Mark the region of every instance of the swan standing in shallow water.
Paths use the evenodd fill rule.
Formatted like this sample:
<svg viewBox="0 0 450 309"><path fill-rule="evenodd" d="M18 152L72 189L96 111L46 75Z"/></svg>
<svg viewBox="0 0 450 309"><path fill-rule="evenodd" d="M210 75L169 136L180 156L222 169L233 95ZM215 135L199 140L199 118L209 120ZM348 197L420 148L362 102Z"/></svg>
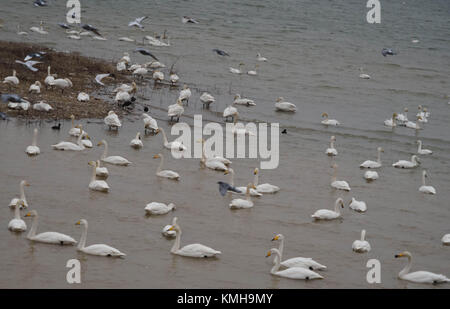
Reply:
<svg viewBox="0 0 450 309"><path fill-rule="evenodd" d="M225 108L223 112L223 118L225 118L225 120L228 120L229 117L232 117L234 121L235 116L238 114L238 110L234 107L233 106L229 106Z"/></svg>
<svg viewBox="0 0 450 309"><path fill-rule="evenodd" d="M436 194L436 191L434 187L432 186L427 186L425 182L425 178L427 177L427 173L424 169L422 172L422 185L419 189L420 192L430 194Z"/></svg>
<svg viewBox="0 0 450 309"><path fill-rule="evenodd" d="M147 130L149 130L153 133L154 133L158 130L158 126L157 122L154 118L149 115L145 113L142 114L144 125L144 133L147 133Z"/></svg>
<svg viewBox="0 0 450 309"><path fill-rule="evenodd" d="M334 147L334 143L336 140L335 136L331 136L330 141L330 146L331 147L327 148L326 153L328 156L337 156L338 154L337 150Z"/></svg>
<svg viewBox="0 0 450 309"><path fill-rule="evenodd" d="M36 128L35 127L34 131L32 143L32 145L31 145L26 148L26 153L31 156L40 154L40 149L37 145L37 139L38 129Z"/></svg>
<svg viewBox="0 0 450 309"><path fill-rule="evenodd" d="M365 212L367 209L366 203L363 201L357 201L353 196L352 199L349 205L349 208L359 212Z"/></svg>
<svg viewBox="0 0 450 309"><path fill-rule="evenodd" d="M198 243L194 244L190 244L185 246L180 249L180 244L182 232L180 227L177 222L177 216L173 220L172 225L169 229L169 231L176 231L176 237L175 242L173 246L170 251L171 253L183 256L201 258L214 257L222 253L221 252L211 248Z"/></svg>
<svg viewBox="0 0 450 309"><path fill-rule="evenodd" d="M337 167L338 167L335 163L332 167L334 169L331 181L331 186L336 189L348 191L352 190L351 189L349 185L346 181L338 180L336 180L337 176Z"/></svg>
<svg viewBox="0 0 450 309"><path fill-rule="evenodd" d="M200 96L200 100L202 103L204 108L206 106L208 109L210 105L210 104L215 102L215 98L210 94L206 92L205 92Z"/></svg>
<svg viewBox="0 0 450 309"><path fill-rule="evenodd" d="M275 107L277 111L290 112L296 112L296 108L297 109L295 104L289 102L285 102L283 97L280 97L276 100Z"/></svg>
<svg viewBox="0 0 450 309"><path fill-rule="evenodd" d="M328 126L329 125L336 126L340 125L340 122L336 121L338 120L332 119L327 118L329 117L327 113L322 113L322 118L326 118L325 119L321 121L321 123Z"/></svg>
<svg viewBox="0 0 450 309"><path fill-rule="evenodd" d="M255 186L251 183L249 183L246 188L246 199L233 199L229 205L230 208L232 209L251 208L255 205L254 204L251 199L250 192L250 188L256 189L255 188Z"/></svg>
<svg viewBox="0 0 450 309"><path fill-rule="evenodd" d="M20 207L23 208L27 208L28 206L28 204L25 196L24 187L26 186L30 186L30 185L26 180L22 180L20 183L20 197L18 198L14 198L10 201L9 206L10 208L16 207L17 203L20 201L24 202L20 204Z"/></svg>
<svg viewBox="0 0 450 309"><path fill-rule="evenodd" d="M160 129L156 130L156 133L162 132L163 138L163 143L164 147L170 150L183 151L187 149L181 142L176 141L168 142L166 134L163 128L158 128Z"/></svg>
<svg viewBox="0 0 450 309"><path fill-rule="evenodd" d="M140 132L137 132L136 136L135 138L131 140L130 145L132 148L139 149L143 147L143 143L140 136Z"/></svg>
<svg viewBox="0 0 450 309"><path fill-rule="evenodd" d="M104 145L105 146L104 151L101 157L101 161L112 164L117 165L126 166L132 163L125 158L120 156L107 156L108 150L108 144L105 140L101 140L98 144L98 146Z"/></svg>
<svg viewBox="0 0 450 309"><path fill-rule="evenodd" d="M97 180L96 177L97 162L95 161L90 161L88 164L93 167L92 169L92 173L91 180L89 184L89 187L91 190L103 192L108 192L110 188L108 184L103 180Z"/></svg>
<svg viewBox="0 0 450 309"><path fill-rule="evenodd" d="M378 147L377 150L377 161L367 160L363 162L360 166L360 168L371 168L369 169L379 168L382 166L381 159L381 152L384 152L384 149L380 147Z"/></svg>
<svg viewBox="0 0 450 309"><path fill-rule="evenodd" d="M275 193L279 191L280 189L279 187L268 183L261 184L257 184L259 183L259 170L260 169L256 168L254 170L254 184L258 193L264 193L262 194L269 193Z"/></svg>
<svg viewBox="0 0 450 309"><path fill-rule="evenodd" d="M184 88L180 92L178 99L182 101L186 101L187 103L187 105L191 96L191 91L185 83L183 87Z"/></svg>
<svg viewBox="0 0 450 309"><path fill-rule="evenodd" d="M38 224L38 215L36 211L32 210L25 215L25 217L33 217L32 225L27 237L30 240L38 242L53 244L67 245L71 245L76 244L76 241L71 237L67 235L61 233L55 232L44 232L36 235L36 232Z"/></svg>
<svg viewBox="0 0 450 309"><path fill-rule="evenodd" d="M176 208L175 204L171 203L167 204L156 202L152 202L148 204L147 204L145 208L146 213L147 213L151 215L161 215L169 213L171 211L175 210Z"/></svg>
<svg viewBox="0 0 450 309"><path fill-rule="evenodd" d="M280 265L285 267L288 268L295 267L299 267L306 268L312 270L323 270L327 268L327 267L315 261L312 258L296 257L280 262ZM280 254L280 260L282 260L283 251L284 247L284 241L285 237L281 234L278 234L272 238L272 241L280 240L280 244L278 250Z"/></svg>
<svg viewBox="0 0 450 309"><path fill-rule="evenodd" d="M180 179L180 175L178 173L171 170L161 170L164 162L164 157L162 154L158 154L153 156L154 159L161 158L161 161L159 166L158 166L156 174L157 176L171 179L178 180Z"/></svg>
<svg viewBox="0 0 450 309"><path fill-rule="evenodd" d="M82 142L83 135L79 135L78 137L77 144L71 142L67 142L63 141L57 144L53 145L51 145L53 149L58 150L64 150L77 151L81 151L85 149L85 147ZM82 130L81 124L80 126L80 130ZM85 135L88 137L90 136Z"/></svg>
<svg viewBox="0 0 450 309"><path fill-rule="evenodd" d="M420 162L417 156L412 154L411 161L404 160L400 160L392 164L393 167L398 168L414 168L418 166Z"/></svg>
<svg viewBox="0 0 450 309"><path fill-rule="evenodd" d="M344 207L343 198L339 198L335 201L335 205L334 210L324 209L317 210L311 217L315 219L316 220L332 220L341 217L341 213L340 212L339 207L340 205L343 209Z"/></svg>
<svg viewBox="0 0 450 309"><path fill-rule="evenodd" d="M234 186L234 171L232 168L228 168L227 172L226 170L224 174L224 175L228 175L226 174L230 173L230 184L233 188ZM234 188L241 192L237 192L229 190L228 191L228 192L233 193L242 194L246 194L247 187L243 186L244 187L236 187ZM257 189L250 188L250 195L253 196L261 196L263 195L256 190Z"/></svg>
<svg viewBox="0 0 450 309"><path fill-rule="evenodd" d="M392 118L390 119L388 119L384 121L384 125L388 127L392 127L392 128L397 126L396 123L397 113L393 113Z"/></svg>
<svg viewBox="0 0 450 309"><path fill-rule="evenodd" d="M27 227L25 221L21 219L20 214L20 209L22 205L23 207L23 202L22 200L18 200L15 206L15 214L14 218L10 221L8 225L8 229L14 232L21 232L26 231Z"/></svg>
<svg viewBox="0 0 450 309"><path fill-rule="evenodd" d="M107 116L104 118L104 122L107 126L108 124L109 129L114 128L118 130L119 127L121 127L121 122L118 117L117 114L116 115L114 111L109 111Z"/></svg>
<svg viewBox="0 0 450 309"><path fill-rule="evenodd" d="M400 279L412 282L419 283L430 283L434 284L439 283L450 282L450 280L445 276L441 274L437 274L426 271L418 271L410 273L410 270L412 266L412 256L410 252L406 251L395 255L395 258L406 257L408 258L408 262L404 269L397 275Z"/></svg>
<svg viewBox="0 0 450 309"><path fill-rule="evenodd" d="M180 117L181 117L184 112L184 107L183 107L181 99L177 99L177 102L174 104L168 106L168 117L170 117L170 121L173 121L173 118L176 117L178 122Z"/></svg>
<svg viewBox="0 0 450 309"><path fill-rule="evenodd" d="M418 147L417 153L421 155L428 155L434 153L431 150L427 149L422 149L422 141L420 140L417 141Z"/></svg>
<svg viewBox="0 0 450 309"><path fill-rule="evenodd" d="M96 244L85 247L86 241L87 236L88 224L87 220L82 219L75 223L77 225L81 225L83 228L81 238L77 248L77 250L83 252L87 254L93 255L113 257L121 257L127 255L114 248L105 244Z"/></svg>
<svg viewBox="0 0 450 309"><path fill-rule="evenodd" d="M363 229L361 232L361 239L359 240L355 240L352 245L352 250L359 253L363 253L368 252L371 250L371 246L370 245L365 239L366 231Z"/></svg>
<svg viewBox="0 0 450 309"><path fill-rule="evenodd" d="M312 279L322 279L323 277L315 272L309 269L301 267L293 267L285 269L286 270L279 271L281 258L281 255L278 249L272 248L266 255L266 257L270 257L273 253L276 255L274 260L275 264L272 268L270 272L271 274L282 277L293 279L309 280Z"/></svg>

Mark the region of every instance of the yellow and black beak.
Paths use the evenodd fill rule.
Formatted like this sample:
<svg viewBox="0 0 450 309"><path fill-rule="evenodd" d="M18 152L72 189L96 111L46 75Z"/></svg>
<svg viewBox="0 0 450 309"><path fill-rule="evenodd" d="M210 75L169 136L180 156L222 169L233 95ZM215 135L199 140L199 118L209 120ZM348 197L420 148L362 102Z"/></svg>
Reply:
<svg viewBox="0 0 450 309"><path fill-rule="evenodd" d="M81 225L81 221L78 221L74 224L77 225Z"/></svg>
<svg viewBox="0 0 450 309"><path fill-rule="evenodd" d="M271 255L271 251L269 251L268 253L267 251L266 257L270 257Z"/></svg>

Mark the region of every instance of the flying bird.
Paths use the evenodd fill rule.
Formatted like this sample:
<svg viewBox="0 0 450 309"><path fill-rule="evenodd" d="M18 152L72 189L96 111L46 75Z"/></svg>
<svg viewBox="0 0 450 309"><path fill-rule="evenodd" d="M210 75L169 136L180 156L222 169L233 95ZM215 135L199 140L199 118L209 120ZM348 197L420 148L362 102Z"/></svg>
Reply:
<svg viewBox="0 0 450 309"><path fill-rule="evenodd" d="M199 22L193 18L187 16L183 16L182 21L184 23L193 23L198 24Z"/></svg>
<svg viewBox="0 0 450 309"><path fill-rule="evenodd" d="M95 81L99 84L104 86L105 85L102 81L103 78L110 76L114 78L115 78L115 75L110 73L105 73L107 74L99 74L95 77Z"/></svg>
<svg viewBox="0 0 450 309"><path fill-rule="evenodd" d="M149 56L156 60L157 61L159 61L151 52L143 48L138 48L134 51L137 52L138 52L142 54L143 55Z"/></svg>
<svg viewBox="0 0 450 309"><path fill-rule="evenodd" d="M224 56L230 56L228 53L222 50L218 49L211 49L219 55Z"/></svg>
<svg viewBox="0 0 450 309"><path fill-rule="evenodd" d="M37 7L39 6L43 7L41 6L47 6L47 3L43 0L35 0L33 4Z"/></svg>
<svg viewBox="0 0 450 309"><path fill-rule="evenodd" d="M25 100L18 95L16 94L1 94L1 100L6 103L10 102L17 103L30 103L26 100Z"/></svg>
<svg viewBox="0 0 450 309"><path fill-rule="evenodd" d="M28 55L24 58L24 61L26 61L30 60L34 58L42 59L46 54L46 52L41 52L43 51L39 52L32 53Z"/></svg>
<svg viewBox="0 0 450 309"><path fill-rule="evenodd" d="M141 22L147 18L148 18L148 16L144 16L142 17L136 18L135 20L128 23L129 28L130 27L134 26L139 28L142 29L144 28L141 23Z"/></svg>
<svg viewBox="0 0 450 309"><path fill-rule="evenodd" d="M70 29L71 27L71 26L65 23L57 23L58 25L64 29Z"/></svg>
<svg viewBox="0 0 450 309"><path fill-rule="evenodd" d="M216 182L219 184L219 191L222 196L226 196L224 195L229 191L235 192L238 193L243 193L240 190L235 187L230 185L227 183L220 181Z"/></svg>
<svg viewBox="0 0 450 309"><path fill-rule="evenodd" d="M388 55L395 55L398 53L396 52L389 48L389 49L387 48L383 48L382 50L382 54L385 58Z"/></svg>
<svg viewBox="0 0 450 309"><path fill-rule="evenodd" d="M84 24L83 23L82 28L88 31L90 31L99 36L103 36L99 33L98 29L89 24Z"/></svg>
<svg viewBox="0 0 450 309"><path fill-rule="evenodd" d="M43 62L28 60L30 61L23 62L19 60L17 60L14 62L22 64L30 70L34 72L38 71L38 69L33 67L35 66L33 65L35 65Z"/></svg>

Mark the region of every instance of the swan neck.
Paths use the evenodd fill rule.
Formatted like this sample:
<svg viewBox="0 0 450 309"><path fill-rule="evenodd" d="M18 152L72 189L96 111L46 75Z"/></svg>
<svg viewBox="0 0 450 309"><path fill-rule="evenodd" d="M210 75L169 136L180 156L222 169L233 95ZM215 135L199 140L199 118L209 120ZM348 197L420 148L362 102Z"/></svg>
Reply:
<svg viewBox="0 0 450 309"><path fill-rule="evenodd" d="M164 144L167 144L168 142L166 134L163 128L161 128L161 131L163 135Z"/></svg>
<svg viewBox="0 0 450 309"><path fill-rule="evenodd" d="M86 241L87 237L87 233L88 227L87 223L82 225L82 232L81 236L80 241L78 244L78 249L80 250L84 248L85 246Z"/></svg>
<svg viewBox="0 0 450 309"><path fill-rule="evenodd" d="M105 147L103 153L101 157L102 159L106 158L108 150L108 145L106 141L103 141L103 143Z"/></svg>
<svg viewBox="0 0 450 309"><path fill-rule="evenodd" d="M30 239L34 237L36 233L38 224L38 216L37 214L33 217L32 224L32 225L27 237Z"/></svg>
<svg viewBox="0 0 450 309"><path fill-rule="evenodd" d="M366 234L365 230L362 230L361 235L361 241L365 241L365 234Z"/></svg>
<svg viewBox="0 0 450 309"><path fill-rule="evenodd" d="M230 182L231 186L234 186L234 172L231 168L229 169L230 175Z"/></svg>
<svg viewBox="0 0 450 309"><path fill-rule="evenodd" d="M422 182L423 186L426 186L425 175L423 172L422 177Z"/></svg>
<svg viewBox="0 0 450 309"><path fill-rule="evenodd" d="M275 264L272 268L270 272L273 274L277 272L279 270L281 257L280 252L277 251L279 250L275 251L276 256L275 256L274 260Z"/></svg>
<svg viewBox="0 0 450 309"><path fill-rule="evenodd" d="M420 140L418 143L418 151L419 153L422 149L422 143Z"/></svg>
<svg viewBox="0 0 450 309"><path fill-rule="evenodd" d="M278 248L280 255L280 260L281 260L284 248L284 239L283 237L280 241L279 248Z"/></svg>
<svg viewBox="0 0 450 309"><path fill-rule="evenodd" d="M340 213L340 210L339 208L340 204L339 206L340 200L338 200L340 199L336 200L334 210L336 213Z"/></svg>
<svg viewBox="0 0 450 309"><path fill-rule="evenodd" d="M15 209L15 214L14 218L16 219L20 219L20 206L16 204Z"/></svg>
<svg viewBox="0 0 450 309"><path fill-rule="evenodd" d="M34 131L32 143L32 146L36 146L37 144L37 133L39 132L35 131Z"/></svg>
<svg viewBox="0 0 450 309"><path fill-rule="evenodd" d="M172 254L173 253L177 252L180 248L181 236L182 232L180 227L178 225L178 228L176 232L176 238L173 246L171 250Z"/></svg>
<svg viewBox="0 0 450 309"><path fill-rule="evenodd" d="M377 162L380 163L381 163L381 152L382 151L378 150L377 157Z"/></svg>
<svg viewBox="0 0 450 309"><path fill-rule="evenodd" d="M164 162L164 158L163 155L160 155L161 159L160 163L157 169L157 173L159 173L161 170Z"/></svg>
<svg viewBox="0 0 450 309"><path fill-rule="evenodd" d="M406 257L408 258L408 262L406 266L400 271L399 276L399 277L403 277L404 275L408 274L412 266L412 260L410 256Z"/></svg>
<svg viewBox="0 0 450 309"><path fill-rule="evenodd" d="M97 164L93 165L92 169L91 182L94 182L96 179L96 165Z"/></svg>
<svg viewBox="0 0 450 309"><path fill-rule="evenodd" d="M21 182L20 185L20 199L25 200L24 184L24 183Z"/></svg>
<svg viewBox="0 0 450 309"><path fill-rule="evenodd" d="M259 172L255 174L254 179L254 183L253 181L254 186L257 186L259 182Z"/></svg>

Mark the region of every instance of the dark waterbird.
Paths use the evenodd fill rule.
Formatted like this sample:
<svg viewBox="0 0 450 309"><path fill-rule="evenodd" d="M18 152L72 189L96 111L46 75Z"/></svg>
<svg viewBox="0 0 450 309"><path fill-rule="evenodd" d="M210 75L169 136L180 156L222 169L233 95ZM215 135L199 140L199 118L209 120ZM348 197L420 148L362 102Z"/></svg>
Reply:
<svg viewBox="0 0 450 309"><path fill-rule="evenodd" d="M58 123L58 124L51 127L53 130L60 130L61 126L61 123Z"/></svg>
<svg viewBox="0 0 450 309"><path fill-rule="evenodd" d="M222 196L226 196L224 195L229 191L235 192L238 193L243 193L240 190L235 187L230 185L227 183L220 181L216 182L219 184L219 191Z"/></svg>
<svg viewBox="0 0 450 309"><path fill-rule="evenodd" d="M25 100L18 95L16 94L1 94L0 96L2 101L6 103L12 102L15 103L22 103L29 102Z"/></svg>
<svg viewBox="0 0 450 309"><path fill-rule="evenodd" d="M390 49L386 48L383 48L381 54L382 52L382 54L385 58L388 55L395 55L398 53L396 52L389 48Z"/></svg>
<svg viewBox="0 0 450 309"><path fill-rule="evenodd" d="M138 52L142 54L143 55L149 56L156 60L157 61L159 61L151 52L143 48L138 48L133 52Z"/></svg>
<svg viewBox="0 0 450 309"><path fill-rule="evenodd" d="M284 131L283 129L281 133L283 134L287 134L287 129L284 129Z"/></svg>
<svg viewBox="0 0 450 309"><path fill-rule="evenodd" d="M42 7L43 6L47 6L47 3L43 0L35 0L33 4L34 4L34 6L38 7L38 6Z"/></svg>
<svg viewBox="0 0 450 309"><path fill-rule="evenodd" d="M0 119L4 120L8 120L9 118L5 113L1 112L0 113Z"/></svg>
<svg viewBox="0 0 450 309"><path fill-rule="evenodd" d="M135 97L131 97L131 99L126 101L122 104L122 108L125 108L131 106L136 100L136 98Z"/></svg>
<svg viewBox="0 0 450 309"><path fill-rule="evenodd" d="M65 23L57 23L58 25L64 29L70 29L71 27L71 26Z"/></svg>
<svg viewBox="0 0 450 309"><path fill-rule="evenodd" d="M103 36L99 33L98 29L89 24L84 24L83 23L82 28L88 31L90 31L94 33L99 36Z"/></svg>
<svg viewBox="0 0 450 309"><path fill-rule="evenodd" d="M218 49L211 49L219 55L224 56L230 56L228 53L222 50Z"/></svg>

